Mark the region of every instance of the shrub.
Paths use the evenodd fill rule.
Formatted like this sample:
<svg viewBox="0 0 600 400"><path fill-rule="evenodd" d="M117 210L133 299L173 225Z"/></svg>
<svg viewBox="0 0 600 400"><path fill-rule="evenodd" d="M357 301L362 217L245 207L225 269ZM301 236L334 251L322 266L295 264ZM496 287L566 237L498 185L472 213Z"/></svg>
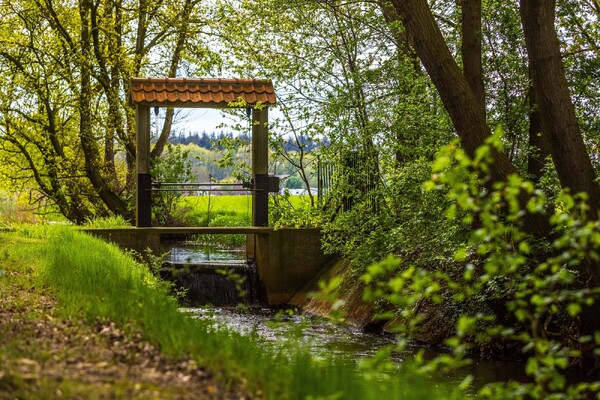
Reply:
<svg viewBox="0 0 600 400"><path fill-rule="evenodd" d="M593 284L592 270L600 259L600 222L586 220L585 195L560 194L554 204L549 204L543 193L535 189L533 184L517 176L510 176L507 182L497 182L491 185L487 182L488 165L492 161L492 149L501 150L499 136L494 136L470 158L455 144L442 148L434 164L433 177L423 187L430 192L441 191L450 201L445 216L456 224L468 224L473 227L469 240L454 253L454 261L461 267L454 272L426 268L411 261L392 257L370 266L362 278L369 287L365 298L383 300L396 306L407 325L402 330L406 332L417 327L421 317L418 305L423 301L438 304L449 299L461 309L454 333L446 343L453 348L453 357L445 354L423 364L423 370L460 367L468 362L468 350L495 342L518 344L522 356L527 359L526 372L531 376L531 382L509 382L488 386L480 391L482 395L506 398L583 398L600 390L600 381L573 381L566 378L573 365L588 365L600 352L600 331L594 330L600 289ZM554 226L554 236L545 240L536 240L526 232L525 220L526 214L544 214L550 205L555 211L549 222ZM590 377L598 376L597 369Z"/></svg>
<svg viewBox="0 0 600 400"><path fill-rule="evenodd" d="M152 177L154 181L165 183L186 183L191 182L194 178L191 168L191 163L188 157L190 150L183 150L182 145L175 146L167 144L166 151L161 157L154 160L151 170ZM185 215L186 211L181 209L181 203L183 196L182 192L175 191L155 192L152 197L152 213L155 224L160 225L174 226L181 225Z"/></svg>

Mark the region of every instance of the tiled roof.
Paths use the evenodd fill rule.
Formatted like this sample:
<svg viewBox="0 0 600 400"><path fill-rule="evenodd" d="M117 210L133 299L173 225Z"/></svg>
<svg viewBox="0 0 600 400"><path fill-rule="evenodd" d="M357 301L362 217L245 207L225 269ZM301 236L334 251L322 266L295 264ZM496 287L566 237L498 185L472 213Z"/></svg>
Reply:
<svg viewBox="0 0 600 400"><path fill-rule="evenodd" d="M246 79L201 79L179 78L131 78L131 99L134 104L142 104L150 106L194 107L203 108L223 108L228 107L228 103L238 101L239 96L243 98L248 105L253 105L260 101L264 105L274 105L276 101L272 80Z"/></svg>

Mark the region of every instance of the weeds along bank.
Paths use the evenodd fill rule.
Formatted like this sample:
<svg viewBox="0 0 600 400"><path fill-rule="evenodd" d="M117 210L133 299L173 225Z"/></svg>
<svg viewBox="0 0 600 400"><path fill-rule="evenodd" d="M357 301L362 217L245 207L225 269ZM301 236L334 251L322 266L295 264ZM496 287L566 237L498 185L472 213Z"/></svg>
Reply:
<svg viewBox="0 0 600 400"><path fill-rule="evenodd" d="M35 280L56 296L61 314L73 320L96 321L110 321L127 329L139 330L145 339L154 344L168 357L181 360L193 360L231 385L241 385L256 398L281 399L332 398L357 399L404 398L447 398L447 393L440 391L408 372L397 375L382 375L374 369L358 370L338 363L334 360L315 360L306 349L282 350L259 343L255 337L246 337L233 332L218 331L206 321L191 319L179 312L176 299L170 296L168 286L150 274L145 266L139 264L115 247L66 227L20 228L15 232L0 234L0 244L7 243L8 236L29 237L24 241L19 241L20 252L31 252L34 247L43 261L43 268L33 267L31 273L35 275ZM2 264L3 274L9 274L14 266Z"/></svg>

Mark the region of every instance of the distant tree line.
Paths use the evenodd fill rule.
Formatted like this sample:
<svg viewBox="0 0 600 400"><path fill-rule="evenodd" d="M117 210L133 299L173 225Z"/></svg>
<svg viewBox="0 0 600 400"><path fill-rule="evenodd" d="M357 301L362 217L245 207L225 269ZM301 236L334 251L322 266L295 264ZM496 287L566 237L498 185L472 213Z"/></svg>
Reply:
<svg viewBox="0 0 600 400"><path fill-rule="evenodd" d="M186 145L192 143L206 149L216 149L223 150L222 143L224 139L231 139L235 137L244 142L250 143L252 138L247 134L237 134L235 135L231 132L220 132L218 133L213 131L208 134L205 130L201 133L195 132L185 132L181 131L176 133L170 133L169 142L174 145L181 144ZM292 137L285 138L282 143L283 150L287 152L300 151L298 142L302 145L305 152L310 152L324 143L311 140L309 137L300 135L297 139Z"/></svg>

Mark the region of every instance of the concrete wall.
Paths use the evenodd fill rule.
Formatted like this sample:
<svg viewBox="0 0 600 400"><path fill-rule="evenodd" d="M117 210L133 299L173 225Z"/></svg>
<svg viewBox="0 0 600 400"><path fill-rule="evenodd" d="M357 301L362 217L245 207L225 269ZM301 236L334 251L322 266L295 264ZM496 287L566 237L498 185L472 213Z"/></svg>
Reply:
<svg viewBox="0 0 600 400"><path fill-rule="evenodd" d="M86 232L110 242L114 243L125 249L130 249L142 254L149 248L154 255L158 256L167 251L169 247L163 245L166 238L185 238L191 235L206 234L247 234L262 233L267 234L272 232L272 228L258 227L141 227L137 228L127 227L122 228L90 228L82 229Z"/></svg>
<svg viewBox="0 0 600 400"><path fill-rule="evenodd" d="M249 258L254 258L257 266L264 296L263 301L270 305L285 305L294 295L319 274L325 265L335 257L324 254L321 248L321 237L320 230L315 228L283 228L272 232L267 235L263 234L248 235L247 251Z"/></svg>
<svg viewBox="0 0 600 400"><path fill-rule="evenodd" d="M161 255L161 239L160 235L146 229L120 228L109 229L99 228L91 228L89 229L84 229L84 231L105 240L116 244L123 249L133 250L142 255L146 252L146 249L150 249L154 255Z"/></svg>

